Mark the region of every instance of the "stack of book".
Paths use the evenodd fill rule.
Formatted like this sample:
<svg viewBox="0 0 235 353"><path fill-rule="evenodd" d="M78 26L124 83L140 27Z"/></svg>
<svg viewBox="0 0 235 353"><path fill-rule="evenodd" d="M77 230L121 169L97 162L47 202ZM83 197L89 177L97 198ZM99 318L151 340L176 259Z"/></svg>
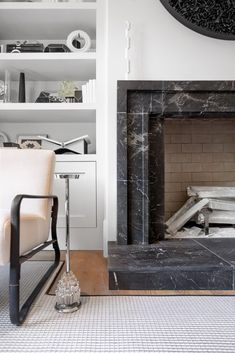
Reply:
<svg viewBox="0 0 235 353"><path fill-rule="evenodd" d="M96 80L94 79L90 80L86 83L87 84L82 85L82 99L83 103L95 103L96 101Z"/></svg>

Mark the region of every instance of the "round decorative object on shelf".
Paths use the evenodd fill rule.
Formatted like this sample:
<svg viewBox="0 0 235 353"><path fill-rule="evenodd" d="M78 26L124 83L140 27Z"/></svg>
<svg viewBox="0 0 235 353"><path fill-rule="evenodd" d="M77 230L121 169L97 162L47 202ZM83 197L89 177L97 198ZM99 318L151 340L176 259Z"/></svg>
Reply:
<svg viewBox="0 0 235 353"><path fill-rule="evenodd" d="M89 50L91 46L91 39L87 33L81 30L79 30L71 32L67 38L67 47L73 52L85 52Z"/></svg>
<svg viewBox="0 0 235 353"><path fill-rule="evenodd" d="M231 1L211 0L207 1L177 0L160 0L166 9L180 22L187 27L203 35L219 39L228 40L235 40L235 20L234 22L235 12L234 3Z"/></svg>

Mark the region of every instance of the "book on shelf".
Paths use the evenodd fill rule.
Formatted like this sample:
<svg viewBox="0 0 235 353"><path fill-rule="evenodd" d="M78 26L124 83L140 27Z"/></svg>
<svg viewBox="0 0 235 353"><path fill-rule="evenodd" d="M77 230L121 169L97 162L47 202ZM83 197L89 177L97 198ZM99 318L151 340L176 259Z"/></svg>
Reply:
<svg viewBox="0 0 235 353"><path fill-rule="evenodd" d="M60 148L55 150L54 149L55 153L60 154L67 153L71 152L81 154L87 154L88 152L88 146L91 142L88 135L81 136L70 140L64 141L60 141L54 140L44 136L39 135L38 138L42 139L42 148L45 149L53 149L57 146L61 147ZM68 149L68 147L70 148L72 149Z"/></svg>
<svg viewBox="0 0 235 353"><path fill-rule="evenodd" d="M96 80L94 79L90 80L86 83L87 84L82 85L82 97L83 103L95 103L96 101Z"/></svg>

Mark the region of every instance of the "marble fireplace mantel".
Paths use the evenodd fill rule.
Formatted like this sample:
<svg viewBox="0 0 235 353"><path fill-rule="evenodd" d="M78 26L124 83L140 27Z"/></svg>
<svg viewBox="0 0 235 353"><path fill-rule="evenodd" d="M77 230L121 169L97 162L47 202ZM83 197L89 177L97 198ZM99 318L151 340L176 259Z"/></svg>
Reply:
<svg viewBox="0 0 235 353"><path fill-rule="evenodd" d="M118 207L117 232L117 241L118 245L131 244L150 244L163 239L165 231L164 224L164 123L166 119L187 119L199 118L203 119L214 118L235 118L235 81L118 81L117 144L117 203Z"/></svg>
<svg viewBox="0 0 235 353"><path fill-rule="evenodd" d="M216 239L175 239L165 240L164 213L164 177L164 130L169 119L201 119L230 119L235 118L235 81L118 81L117 147L117 243L109 242L109 289L150 290L235 290L235 239L222 238Z"/></svg>

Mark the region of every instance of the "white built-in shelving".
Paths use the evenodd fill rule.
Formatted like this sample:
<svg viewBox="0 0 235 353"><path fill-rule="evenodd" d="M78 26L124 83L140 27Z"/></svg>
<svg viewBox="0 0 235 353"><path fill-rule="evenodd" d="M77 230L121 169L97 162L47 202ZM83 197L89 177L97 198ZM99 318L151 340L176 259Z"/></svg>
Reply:
<svg viewBox="0 0 235 353"><path fill-rule="evenodd" d="M43 123L60 122L87 123L96 123L96 104L74 103L2 103L0 106L0 122L5 122L30 123L30 124L42 122Z"/></svg>
<svg viewBox="0 0 235 353"><path fill-rule="evenodd" d="M92 141L87 155L57 155L57 166L66 170L78 170L81 166L88 169L92 167L92 173L87 173L84 180L71 186L71 192L78 197L73 197L71 207L73 215L77 220L75 228L71 227L72 242L70 246L74 249L101 249L103 244L104 198L105 144L105 129L104 122L105 110L104 106L105 98L105 72L106 68L105 53L105 1L98 0L94 2L70 1L62 2L0 2L0 44L13 43L17 40L25 40L42 42L45 46L52 43L66 44L66 39L71 32L79 29L87 32L93 42L90 51L83 53L5 53L0 53L0 80L5 79L5 71L9 70L15 97L9 103L0 103L0 131L5 132L12 141L17 135L46 134L58 141L65 141L87 133ZM73 103L33 103L40 92L44 90L50 92L50 88L55 84L56 89L51 92L58 92L59 82L70 80L74 81L80 86L90 79L97 79L97 104ZM27 103L16 103L18 94L18 82L20 72L24 72L26 79ZM82 222L81 216L87 203L88 217L85 226ZM62 199L64 194L64 183L56 187ZM63 226L59 231L59 238L63 239L64 231ZM62 225L63 216L58 216ZM93 209L93 218L90 216ZM92 200L88 198L92 194ZM63 200L59 200L63 206Z"/></svg>
<svg viewBox="0 0 235 353"><path fill-rule="evenodd" d="M92 46L89 52L45 53L0 53L0 80L4 80L6 70L10 71L10 81L18 81L20 72L25 72L26 82L30 82L30 89L37 87L38 81L41 90L52 82L68 81L69 80L82 83L96 78L96 68L97 64L96 47L96 22L97 2L42 2L0 2L0 44L5 44L13 42L17 40L26 40L50 43L62 43L66 44L66 38L73 30L81 29L87 32L92 40ZM96 124L96 104L72 103L15 103L15 101L11 103L0 103L0 122L8 123L36 123L58 122L79 123L92 123Z"/></svg>

